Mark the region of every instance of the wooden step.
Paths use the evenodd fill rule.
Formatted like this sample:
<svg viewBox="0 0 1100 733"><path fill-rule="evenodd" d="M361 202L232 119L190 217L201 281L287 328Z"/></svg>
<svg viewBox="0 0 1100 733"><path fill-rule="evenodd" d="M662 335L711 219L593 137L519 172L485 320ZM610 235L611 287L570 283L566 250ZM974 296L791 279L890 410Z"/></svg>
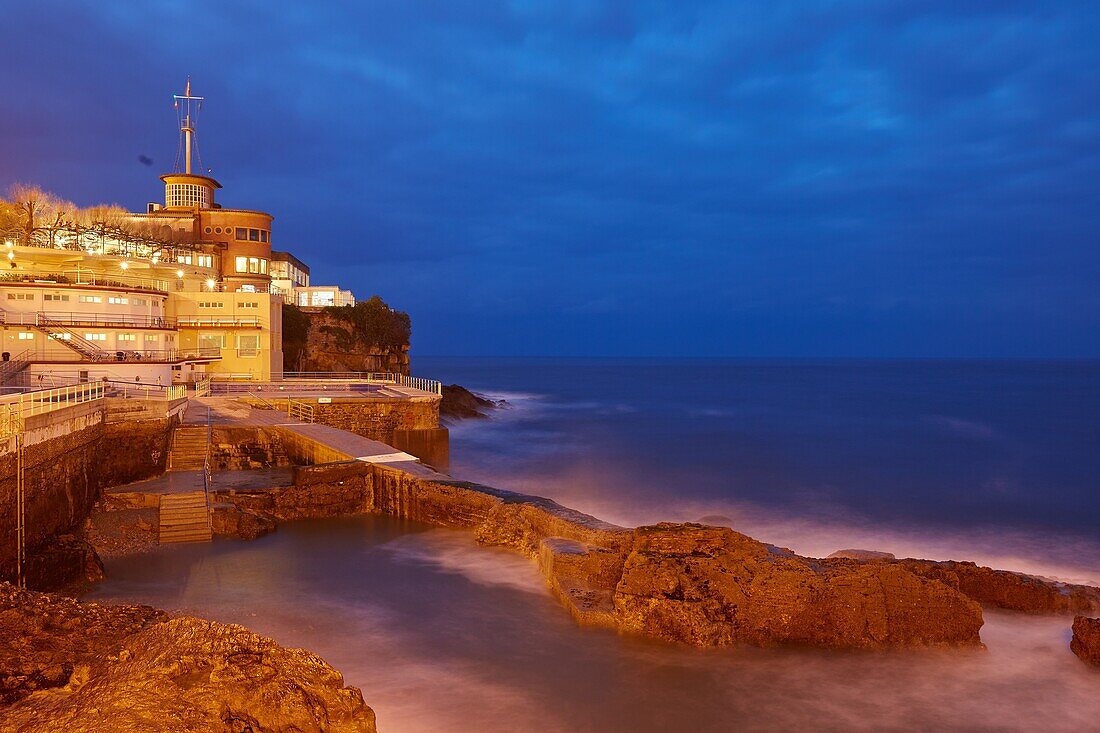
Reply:
<svg viewBox="0 0 1100 733"><path fill-rule="evenodd" d="M159 524L159 539L161 543L192 542L208 542L213 538L210 522L210 514L205 493L201 490L177 494L168 494L161 497Z"/></svg>

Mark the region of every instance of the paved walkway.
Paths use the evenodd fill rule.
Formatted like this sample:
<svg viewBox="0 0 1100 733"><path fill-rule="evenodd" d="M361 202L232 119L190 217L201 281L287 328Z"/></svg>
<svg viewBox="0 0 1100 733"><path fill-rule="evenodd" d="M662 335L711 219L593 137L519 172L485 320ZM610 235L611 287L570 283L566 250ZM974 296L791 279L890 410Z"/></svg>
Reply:
<svg viewBox="0 0 1100 733"><path fill-rule="evenodd" d="M297 434L322 444L352 460L389 464L418 476L441 478L445 477L420 463L416 457L385 444L341 429L319 424L294 421L281 411L256 409L231 397L214 396L191 399L184 417L184 424L191 425L206 424L208 410L212 424L218 425L257 426L277 427Z"/></svg>

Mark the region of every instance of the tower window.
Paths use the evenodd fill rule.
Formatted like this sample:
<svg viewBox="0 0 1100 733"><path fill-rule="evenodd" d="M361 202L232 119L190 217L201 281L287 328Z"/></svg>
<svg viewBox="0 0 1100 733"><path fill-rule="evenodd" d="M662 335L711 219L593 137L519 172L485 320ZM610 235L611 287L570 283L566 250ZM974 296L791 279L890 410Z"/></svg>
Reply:
<svg viewBox="0 0 1100 733"><path fill-rule="evenodd" d="M247 240L248 236L248 232L247 228L241 227L235 227L235 238L238 240Z"/></svg>
<svg viewBox="0 0 1100 733"><path fill-rule="evenodd" d="M206 227L205 228L205 233L208 234L212 233L212 227L208 226Z"/></svg>

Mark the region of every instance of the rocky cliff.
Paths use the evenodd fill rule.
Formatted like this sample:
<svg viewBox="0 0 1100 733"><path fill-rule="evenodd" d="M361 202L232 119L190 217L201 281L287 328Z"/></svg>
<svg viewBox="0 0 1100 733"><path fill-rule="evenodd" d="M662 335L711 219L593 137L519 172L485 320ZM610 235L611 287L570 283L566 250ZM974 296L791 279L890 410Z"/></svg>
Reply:
<svg viewBox="0 0 1100 733"><path fill-rule="evenodd" d="M309 651L285 648L242 627L187 617L173 618L149 606L106 606L17 589L0 583L0 732L41 733L53 732L180 733L195 731L315 733L375 733L375 717L357 688L345 687L340 673Z"/></svg>
<svg viewBox="0 0 1100 733"><path fill-rule="evenodd" d="M292 305L283 305L283 335L284 371L375 372L409 373L410 320L407 314L390 308L376 296L353 306L333 307L307 311Z"/></svg>

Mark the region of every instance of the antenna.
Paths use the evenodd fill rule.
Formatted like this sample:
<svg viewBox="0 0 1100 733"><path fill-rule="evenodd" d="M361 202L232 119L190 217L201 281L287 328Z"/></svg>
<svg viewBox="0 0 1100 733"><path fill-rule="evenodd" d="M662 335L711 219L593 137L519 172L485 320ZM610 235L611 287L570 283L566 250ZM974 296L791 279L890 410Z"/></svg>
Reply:
<svg viewBox="0 0 1100 733"><path fill-rule="evenodd" d="M185 148L185 174L192 174L192 143L195 132L195 126L198 114L201 110L204 97L198 96L192 96L190 78L188 76L184 95L173 94L173 106L176 111L181 133Z"/></svg>

